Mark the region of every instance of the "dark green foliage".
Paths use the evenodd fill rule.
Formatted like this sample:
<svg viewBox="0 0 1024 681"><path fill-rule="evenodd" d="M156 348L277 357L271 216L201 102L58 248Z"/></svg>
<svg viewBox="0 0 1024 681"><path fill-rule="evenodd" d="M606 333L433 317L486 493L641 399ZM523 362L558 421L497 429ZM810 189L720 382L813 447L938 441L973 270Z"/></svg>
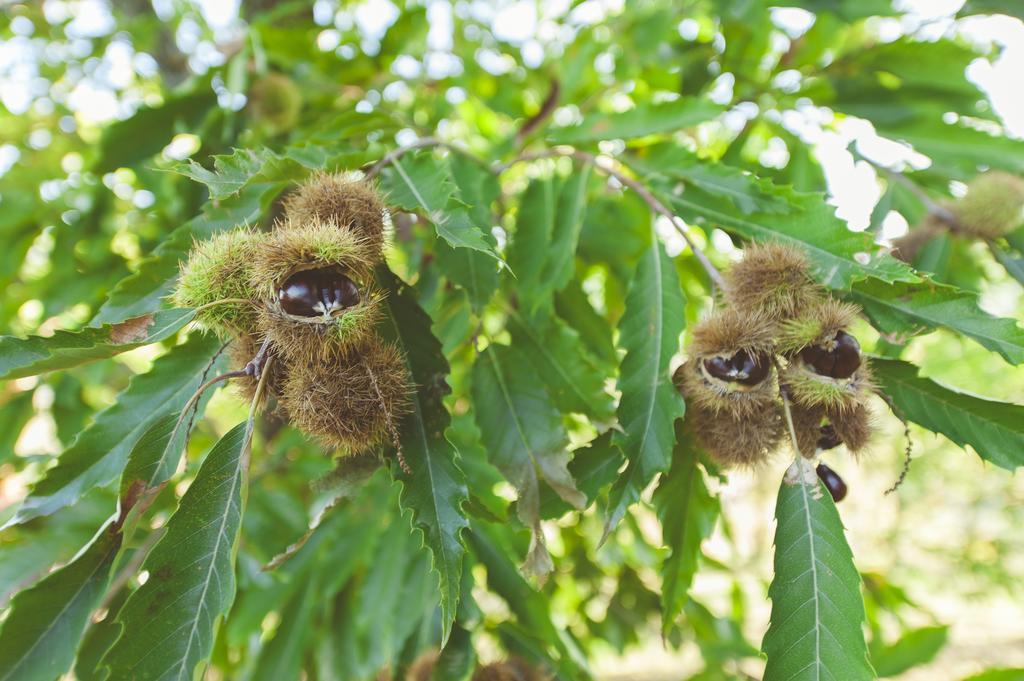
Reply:
<svg viewBox="0 0 1024 681"><path fill-rule="evenodd" d="M243 22L214 27L193 3L13 3L0 14L0 237L0 482L0 681L211 678L286 681L402 681L421 656L437 660L433 679L467 679L492 663L514 658L560 681L609 677L607 663L665 658L665 678L861 679L910 672L932 678L1019 679L1001 645L964 646L963 625L928 614L936 581L947 605L1013 607L1020 562L1018 494L1006 473L1024 465L1024 333L1020 308L1024 242L1014 202L994 201L1022 184L1024 145L976 83L1003 50L975 41L977 29L917 18L889 0L796 0L780 8L766 0L534 3L314 3L242 2ZM881 401L859 383L856 421L878 428L862 459L824 457L850 484L842 519L815 477L784 482L777 498L771 623L758 651L771 539L771 499L790 443L776 382L765 393L774 458L758 473L724 474L699 446L700 397L680 398L671 374L706 346L701 329L730 309L742 328L765 326L756 349L787 359L841 327L869 352ZM373 450L342 460L287 421L281 361L247 447L245 423L258 382L220 381L183 411L200 384L248 362L264 339L256 332L225 348L237 327L265 318L297 261L324 260L341 240L321 223L342 214L372 237L359 261L368 302L360 331L392 345L372 358L410 394L390 424L375 423ZM288 393L293 401L324 385L337 400L295 421L341 418L364 430L367 405L322 376L323 338L295 328L280 355L313 357ZM870 129L930 158L876 173L882 200L854 207L834 157L847 142L866 198L872 196ZM723 274L755 243L783 243L776 270L806 259L809 268L781 302L772 277L719 283L693 245ZM911 266L887 253L894 212L925 230ZM244 232L253 236L224 272L189 257ZM822 416L794 389L796 434L813 456ZM968 0L956 15L1024 15L1014 2ZM915 443L905 487L883 496L905 449L903 418ZM931 543L957 513L969 535L954 551ZM329 348L361 376L369 362L340 341ZM226 297L259 298L257 306L196 308ZM865 231L851 230L832 204L860 215ZM958 228L935 207L969 208ZM716 324L718 345L732 347L730 325ZM536 34L516 33L535 8ZM223 286L238 271L252 277L239 287ZM361 188L335 203L337 185ZM615 674L653 678L647 666ZM891 546L892 566L870 551ZM706 432L738 432L705 419ZM943 507L922 517L923 498ZM957 445L979 457L946 456ZM973 185L974 205L956 200ZM828 292L833 309L811 304Z"/></svg>

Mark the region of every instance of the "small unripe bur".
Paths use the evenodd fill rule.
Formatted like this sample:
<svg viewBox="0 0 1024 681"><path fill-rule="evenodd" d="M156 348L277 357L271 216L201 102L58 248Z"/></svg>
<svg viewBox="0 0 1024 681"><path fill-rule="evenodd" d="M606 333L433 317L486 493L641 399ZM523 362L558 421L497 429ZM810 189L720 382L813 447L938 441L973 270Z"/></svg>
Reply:
<svg viewBox="0 0 1024 681"><path fill-rule="evenodd" d="M1000 171L988 171L973 179L968 185L966 195L951 206L959 227L970 234L986 239L998 238L1019 227L1024 221L1024 179L1012 174Z"/></svg>
<svg viewBox="0 0 1024 681"><path fill-rule="evenodd" d="M254 82L249 92L249 104L254 118L272 134L287 132L297 124L302 106L302 93L298 86L288 77L279 73L269 73Z"/></svg>

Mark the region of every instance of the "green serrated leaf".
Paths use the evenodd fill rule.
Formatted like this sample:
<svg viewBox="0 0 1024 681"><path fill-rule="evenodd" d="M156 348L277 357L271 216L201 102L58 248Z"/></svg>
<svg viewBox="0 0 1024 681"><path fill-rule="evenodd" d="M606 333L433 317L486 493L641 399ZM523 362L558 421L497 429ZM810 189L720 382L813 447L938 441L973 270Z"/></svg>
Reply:
<svg viewBox="0 0 1024 681"><path fill-rule="evenodd" d="M0 631L0 681L50 681L64 674L72 665L78 645L91 615L105 592L113 565L123 540L119 528L111 519L86 547L67 564L14 597L10 605L10 611Z"/></svg>
<svg viewBox="0 0 1024 681"><path fill-rule="evenodd" d="M902 284L884 284L872 281L857 284L852 291L852 299L859 303L880 332L900 334L913 333L925 329L948 328L975 340L984 347L1000 354L1009 362L1016 365L1024 362L1024 330L1012 319L993 317L979 308L977 301L977 295L948 286L931 283L914 286Z"/></svg>
<svg viewBox="0 0 1024 681"><path fill-rule="evenodd" d="M679 348L679 339L685 325L685 301L675 268L658 240L654 239L639 262L627 295L625 312L619 324L620 345L626 352L620 368L619 390L622 394L618 409L619 424L624 432L618 441L629 463L611 490L604 537L619 523L629 505L638 500L641 492L656 475L669 467L674 439L674 422L684 416L684 403L669 377L669 362Z"/></svg>
<svg viewBox="0 0 1024 681"><path fill-rule="evenodd" d="M895 403L904 417L933 432L944 435L959 446L971 445L980 457L1010 471L1024 465L1024 406L990 400L954 390L930 379L919 377L917 368L907 362L872 357L872 367L881 388Z"/></svg>
<svg viewBox="0 0 1024 681"><path fill-rule="evenodd" d="M513 347L490 345L479 357L473 367L473 394L476 419L490 460L505 476L517 491L517 512L523 523L533 531L534 539L526 563L527 571L542 577L553 569L540 528L539 499L539 478L543 478L547 484L567 502L580 510L586 505L586 498L577 488L568 470L568 438L560 414L541 384L536 381L524 356Z"/></svg>
<svg viewBox="0 0 1024 681"><path fill-rule="evenodd" d="M629 161L632 167L648 176L662 175L674 179L684 181L686 191L698 190L706 194L726 199L744 214L762 213L785 213L792 209L790 194L777 188L768 180L759 178L738 168L700 158L693 152L677 144L663 144L646 151L640 161Z"/></svg>
<svg viewBox="0 0 1024 681"><path fill-rule="evenodd" d="M113 324L107 324L97 328L89 328L74 332L58 331L49 337L34 336L26 338L7 336L0 337L0 380L19 378L72 367L100 359L106 359L135 348L161 341L171 336L194 318L194 309L173 309L159 311Z"/></svg>
<svg viewBox="0 0 1024 681"><path fill-rule="evenodd" d="M540 278L545 291L556 292L564 288L572 278L575 271L575 257L585 215L588 184L593 169L589 163L577 169L561 184L550 239L550 245L543 249L539 244L534 244L535 248L541 249L547 255Z"/></svg>
<svg viewBox="0 0 1024 681"><path fill-rule="evenodd" d="M540 303L543 284L542 276L547 258L546 248L550 243L555 223L558 189L557 179L551 177L533 178L521 197L516 218L516 226L508 251L509 264L516 276L516 295L526 309L533 309Z"/></svg>
<svg viewBox="0 0 1024 681"><path fill-rule="evenodd" d="M780 487L776 509L777 528L775 538L774 578L768 593L772 603L771 622L761 647L767 657L764 681L786 681L801 679L841 678L846 681L877 678L869 662L862 626L865 620L860 577L844 535L843 525L830 495L818 481L810 464L801 459L792 467L801 467L797 480L784 480Z"/></svg>
<svg viewBox="0 0 1024 681"><path fill-rule="evenodd" d="M612 441L613 432L609 430L604 433L584 447L574 450L572 460L569 465L569 471L578 488L586 497L588 506L596 499L600 491L613 482L624 460L622 452ZM546 486L541 492L541 503L540 507L541 517L546 519L557 517L569 511L572 507Z"/></svg>
<svg viewBox="0 0 1024 681"><path fill-rule="evenodd" d="M578 125L549 131L549 141L561 144L569 144L614 139L630 139L655 134L672 132L714 119L724 111L724 107L705 99L693 98L683 98L673 101L653 104L643 103L623 113L589 113Z"/></svg>
<svg viewBox="0 0 1024 681"><path fill-rule="evenodd" d="M411 475L393 467L393 476L403 484L401 503L403 508L411 510L413 526L423 532L425 545L434 558L432 566L440 578L439 592L441 609L442 639L447 639L457 610L465 550L461 536L468 523L462 508L468 499L465 477L457 464L458 453L444 434L451 420L442 400L449 390L446 379L449 369L439 343L430 330L430 319L418 304L414 292L385 267L377 269L377 281L387 293L386 318L381 327L382 337L398 344L403 351L410 374L417 389L411 400L410 411L403 419L400 429L400 444Z"/></svg>
<svg viewBox="0 0 1024 681"><path fill-rule="evenodd" d="M227 613L235 594L234 559L242 515L248 438L247 424L242 422L224 435L213 448L167 524L166 533L143 563L142 570L148 572L149 578L128 600L117 618L122 626L122 635L104 657L100 665L110 668L110 679L162 680L192 679L196 669L210 654L218 619Z"/></svg>
<svg viewBox="0 0 1024 681"><path fill-rule="evenodd" d="M36 484L8 525L20 524L37 517L50 514L74 502L93 487L109 484L120 475L135 444L152 424L166 414L180 410L202 381L202 374L216 352L220 343L215 337L194 334L189 341L156 360L148 373L135 377L113 405L96 416L94 420L59 457L57 465L47 470L44 478Z"/></svg>
<svg viewBox="0 0 1024 681"><path fill-rule="evenodd" d="M682 421L676 421L676 442L671 468L660 480L653 496L653 503L662 524L662 541L671 551L662 564L662 635L667 638L687 600L687 593L697 570L702 541L710 536L719 512L719 504L709 491L704 481L694 444L683 430Z"/></svg>
<svg viewBox="0 0 1024 681"><path fill-rule="evenodd" d="M887 282L916 282L921 281L907 265L884 253L879 253L869 234L852 232L835 216L833 207L827 205L824 195L787 191L794 210L786 214L764 213L745 214L736 210L729 202L705 200L683 194L665 194L682 218L696 222L703 221L760 242L776 241L796 246L807 253L816 276L821 283L833 289L848 289L855 281L872 278Z"/></svg>
<svg viewBox="0 0 1024 681"><path fill-rule="evenodd" d="M597 369L596 363L582 343L579 334L555 316L535 315L528 320L519 312L514 310L509 313L507 324L515 347L519 348L532 364L537 376L544 382L556 406L562 411L583 413L601 422L608 422L613 416L615 408L613 397L604 390L605 376Z"/></svg>
<svg viewBox="0 0 1024 681"><path fill-rule="evenodd" d="M397 159L382 174L381 186L390 204L409 211L422 211L434 226L438 235L454 248L470 248L487 254L498 259L498 255L484 237L482 230L459 201L454 199L455 187L447 162L436 158L429 153L420 153L411 158Z"/></svg>

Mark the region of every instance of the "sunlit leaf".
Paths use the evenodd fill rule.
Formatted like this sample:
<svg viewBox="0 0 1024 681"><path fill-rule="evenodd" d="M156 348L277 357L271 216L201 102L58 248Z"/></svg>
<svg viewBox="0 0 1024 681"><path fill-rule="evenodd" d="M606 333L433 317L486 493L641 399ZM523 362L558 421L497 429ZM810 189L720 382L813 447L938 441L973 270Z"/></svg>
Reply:
<svg viewBox="0 0 1024 681"><path fill-rule="evenodd" d="M939 328L948 328L973 339L983 346L1000 354L1012 364L1024 364L1024 330L1012 319L994 317L980 309L975 294L936 284L925 284L914 286L899 284L886 285L872 281L859 284L853 288L852 298L861 305L876 327L883 333L904 334Z"/></svg>
<svg viewBox="0 0 1024 681"><path fill-rule="evenodd" d="M919 376L916 367L908 363L896 360L873 358L872 365L882 390L893 399L904 417L936 433L942 434L960 446L971 445L980 457L1010 471L1024 465L1024 406L985 399L946 387L935 381Z"/></svg>
<svg viewBox="0 0 1024 681"><path fill-rule="evenodd" d="M133 446L152 424L166 414L179 411L202 381L202 377L220 343L216 338L195 334L186 344L179 346L156 361L148 373L135 377L113 405L96 416L94 420L59 457L57 465L47 470L43 479L38 482L8 524L20 524L38 516L50 514L74 502L93 487L109 484L121 474Z"/></svg>
<svg viewBox="0 0 1024 681"><path fill-rule="evenodd" d="M568 470L568 437L561 420L561 415L540 383L535 380L525 357L513 347L491 345L480 355L473 368L473 393L476 417L489 458L502 472L517 491L518 516L534 533L533 545L526 562L527 571L543 576L553 569L539 524L539 481L540 477L566 501L578 508L583 508L587 501L577 488Z"/></svg>
<svg viewBox="0 0 1024 681"><path fill-rule="evenodd" d="M0 336L0 380L18 378L72 367L100 359L106 359L135 348L163 340L174 334L194 318L195 312L190 309L163 310L96 328L88 328L77 332L58 331L49 337L38 337L20 338L9 336Z"/></svg>
<svg viewBox="0 0 1024 681"><path fill-rule="evenodd" d="M619 443L629 463L611 490L605 528L605 536L618 524L628 507L639 499L640 494L656 475L669 467L674 439L674 422L684 415L684 405L669 376L669 362L679 348L679 340L685 324L684 308L685 302L676 270L659 241L654 240L639 262L626 299L626 310L619 324L619 345L627 351L620 367L619 389L622 394L618 408L619 423L623 431Z"/></svg>
<svg viewBox="0 0 1024 681"><path fill-rule="evenodd" d="M103 659L101 665L108 667L112 679L191 679L198 665L210 656L218 621L227 611L235 596L234 560L242 514L247 453L247 426L242 422L222 437L207 456L195 479L179 503L179 509L167 522L166 532L141 566L150 577L128 600L117 618L122 626L121 636Z"/></svg>
<svg viewBox="0 0 1024 681"><path fill-rule="evenodd" d="M774 576L769 592L772 603L771 623L761 645L767 659L764 681L827 678L837 678L840 669L844 680L854 681L877 678L868 660L863 630L865 615L860 589L861 580L845 537L843 525L830 495L818 481L811 465L801 460L793 465L780 487L776 509ZM794 481L789 477L798 467L800 472Z"/></svg>

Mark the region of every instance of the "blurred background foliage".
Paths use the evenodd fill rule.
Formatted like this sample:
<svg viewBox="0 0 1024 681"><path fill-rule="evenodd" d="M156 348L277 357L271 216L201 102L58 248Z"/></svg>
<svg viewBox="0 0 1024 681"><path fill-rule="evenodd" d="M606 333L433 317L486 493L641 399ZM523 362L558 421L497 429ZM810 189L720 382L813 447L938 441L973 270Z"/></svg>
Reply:
<svg viewBox="0 0 1024 681"><path fill-rule="evenodd" d="M852 230L865 231L883 249L924 217L930 201L949 202L982 169L1024 173L1019 75L1007 53L1024 39L1024 12L1016 1L891 3L887 0L747 0L503 2L423 0L217 2L48 0L36 3L0 2L0 279L4 284L0 323L9 335L39 335L119 321L157 308L189 244L235 224L270 225L282 192L318 169L363 169L392 149L432 136L494 164L559 143L629 160L647 183L669 197L680 180L688 190L674 205L717 266L727 266L748 234L701 218L703 205L733 216L789 211L790 190L823 192ZM469 482L471 531L451 649L486 661L514 654L545 665L562 678L643 679L761 678L765 666L758 650L769 619L774 497L786 460L752 472L706 473L705 534L679 615L662 627L662 585L669 542L661 532L672 506L644 496L601 548L605 503L575 514L545 489L541 508L555 572L542 584L519 573L530 533L513 520L515 492L489 462L470 408L470 375L478 333L507 344L516 283L503 273L497 298L464 285L457 254L422 221L396 212L391 267L417 290L451 366L450 434ZM383 667L402 668L441 639L436 577L398 502L399 487L381 470L356 486L339 481L330 457L298 432L268 417L258 430L236 568L238 593L216 637L207 678L372 679ZM905 679L1024 679L1024 480L914 425L914 462L899 492L883 495L902 469L903 425L878 401L879 440L869 457L830 457L852 490L839 509L864 583L868 646L878 675ZM0 390L0 514L7 521L77 435L138 376L159 365L182 339L174 336L105 361L7 382ZM588 362L609 377L619 361L611 330L623 315L627 283L650 242L650 213L638 196L591 172L571 282L554 297L556 312L582 337ZM939 323L881 337L866 321L856 332L866 349L914 362L926 377L996 400L1024 404L1024 356L1000 357ZM0 598L4 604L87 544L111 513L118 495L112 477L81 490L60 512L27 517L0 532ZM976 294L987 313L1021 320L1022 236L991 245L943 235L915 265L939 281ZM189 443L187 462L154 503L122 561L148 551L210 448L247 410L232 391L215 394ZM504 215L473 215L477 225L493 225L496 248L513 261L519 197L550 177L577 176L580 167L562 158L515 165L500 176ZM93 616L75 660L74 677L89 680L112 638L112 616L144 579L128 571ZM681 277L690 325L709 309L710 287L695 258L666 220L654 224ZM609 449L600 407L585 417L563 408L572 445ZM307 543L276 570L260 569L304 534L319 512L340 498ZM589 500L611 480L597 471ZM712 161L737 172L702 175ZM394 190L396 179L385 169L381 184Z"/></svg>

